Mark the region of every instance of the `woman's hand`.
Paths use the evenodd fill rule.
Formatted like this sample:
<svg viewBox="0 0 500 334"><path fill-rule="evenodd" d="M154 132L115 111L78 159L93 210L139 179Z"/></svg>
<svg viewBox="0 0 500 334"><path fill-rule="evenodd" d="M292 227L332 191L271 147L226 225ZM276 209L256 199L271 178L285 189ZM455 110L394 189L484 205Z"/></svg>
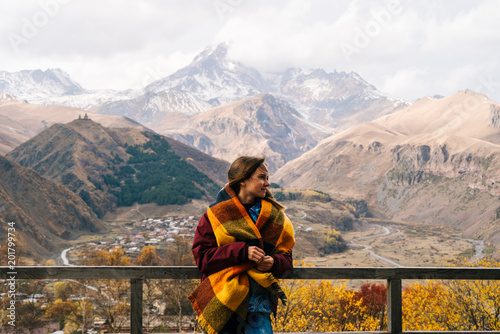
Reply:
<svg viewBox="0 0 500 334"><path fill-rule="evenodd" d="M265 256L261 262L257 264L257 269L263 272L265 272L270 271L273 266L274 262L274 258L270 256Z"/></svg>
<svg viewBox="0 0 500 334"><path fill-rule="evenodd" d="M254 246L249 246L248 251L248 259L257 263L257 269L264 272L266 271L270 271L274 263L274 259L270 256L266 256L264 251L258 247Z"/></svg>
<svg viewBox="0 0 500 334"><path fill-rule="evenodd" d="M249 246L248 249L248 259L257 263L261 263L263 260L265 256L265 252L263 250L256 246Z"/></svg>

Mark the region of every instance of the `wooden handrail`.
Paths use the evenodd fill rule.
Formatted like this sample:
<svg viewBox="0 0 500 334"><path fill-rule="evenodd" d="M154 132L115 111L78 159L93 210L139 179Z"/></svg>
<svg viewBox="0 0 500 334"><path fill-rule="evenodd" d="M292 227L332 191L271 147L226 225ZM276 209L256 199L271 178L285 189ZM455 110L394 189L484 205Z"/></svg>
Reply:
<svg viewBox="0 0 500 334"><path fill-rule="evenodd" d="M479 280L500 280L500 268L442 267L408 267L398 268L376 267L355 268L335 267L298 267L289 272L283 279L339 279L388 280L388 304L387 308L388 322L388 331L382 332L348 332L352 333L386 333L397 334L402 333L402 280L410 279ZM142 334L142 302L143 282L147 279L199 279L201 276L197 268L193 266L164 267L156 266L20 266L15 268L5 267L0 267L0 279L7 279L11 278L20 279L129 279L131 283L131 334ZM444 333L448 334L465 333L460 331L448 331L444 332L428 331L405 331L404 334L425 334ZM474 333L500 333L500 331L474 331Z"/></svg>

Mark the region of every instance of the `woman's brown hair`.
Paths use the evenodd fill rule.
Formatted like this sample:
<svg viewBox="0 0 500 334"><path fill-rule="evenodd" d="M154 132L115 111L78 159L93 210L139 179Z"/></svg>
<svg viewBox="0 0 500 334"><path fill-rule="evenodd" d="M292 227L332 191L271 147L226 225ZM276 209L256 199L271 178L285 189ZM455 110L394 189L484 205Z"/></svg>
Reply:
<svg viewBox="0 0 500 334"><path fill-rule="evenodd" d="M242 181L248 180L257 169L262 165L267 168L264 157L240 156L230 165L228 172L228 178L229 184L236 194L238 194L240 190L240 185ZM269 188L266 191L265 199L270 202L274 204L280 211L286 208L275 200Z"/></svg>

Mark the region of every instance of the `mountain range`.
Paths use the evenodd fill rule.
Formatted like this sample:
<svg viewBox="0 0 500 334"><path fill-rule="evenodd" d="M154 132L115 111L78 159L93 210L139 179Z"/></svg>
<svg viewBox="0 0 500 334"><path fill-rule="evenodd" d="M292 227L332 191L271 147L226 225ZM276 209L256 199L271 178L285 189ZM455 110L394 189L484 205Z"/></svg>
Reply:
<svg viewBox="0 0 500 334"><path fill-rule="evenodd" d="M288 186L317 189L331 194L337 198L362 198L367 200L371 208L390 219L449 225L460 229L466 233L500 246L500 200L500 104L481 94L466 90L441 99L423 98L417 101L411 106L373 121L358 125L324 139L314 148L279 169L275 175L277 182Z"/></svg>
<svg viewBox="0 0 500 334"><path fill-rule="evenodd" d="M110 209L116 199L129 202L133 198L125 196L126 174L120 175L121 168L131 171L126 165L151 148L144 145L157 135L165 135L174 139L161 137L179 157L197 168L217 185L224 184L228 162L242 154L265 155L275 182L285 186L320 190L340 199L367 200L373 214L387 218L453 226L472 236L481 238L500 246L500 217L499 186L500 108L498 103L470 90L461 91L449 96L424 97L413 104L385 95L355 72L327 72L321 69L290 68L278 73L262 73L228 57L228 45L221 44L205 49L187 66L139 90L118 91L86 91L60 70L28 71L9 74L3 71L0 84L0 153L8 153L10 157L52 179L67 185L75 192L98 203L93 209L100 214ZM86 113L94 121L84 129L78 121L67 124ZM200 186L206 196L212 186ZM139 166L130 165L138 173Z"/></svg>
<svg viewBox="0 0 500 334"><path fill-rule="evenodd" d="M168 135L218 158L232 160L248 149L256 154L265 154L272 158L272 168L277 168L306 151L328 135L355 124L373 119L407 106L407 102L392 98L382 93L355 73L338 72L328 73L320 69L307 69L291 68L279 73L263 73L228 58L228 47L225 43L206 48L187 66L164 78L151 83L141 91L126 91L122 92L104 91L89 92L81 87L60 70L28 71L13 73L11 79L4 73L7 82L13 82L1 91L31 103L82 108L94 114L117 115L127 117L160 134ZM242 147L229 148L230 142L219 148L216 143L221 143L221 131L212 137L212 131L197 131L193 125L209 115L216 115L221 109L213 109L221 106L225 111L225 118L240 119L241 115L235 114L229 116L231 108L224 105L245 100L246 108L265 111L277 128L285 129L291 137L281 146L268 141L274 134L263 135L263 130L253 131L256 127L244 120L239 123L238 133L247 144ZM32 77L35 72L40 76L45 75L44 86L40 86ZM263 99L253 99L256 95L273 96ZM275 110L276 106L282 106L286 112ZM275 101L270 105L263 107L266 101ZM307 133L296 128L308 129ZM295 139L294 135L306 137ZM235 126L228 126L228 131ZM252 124L258 121L250 120ZM225 136L231 136L229 132Z"/></svg>
<svg viewBox="0 0 500 334"><path fill-rule="evenodd" d="M183 129L166 129L162 131L171 137L177 139L211 155L230 161L239 155L254 155L265 156L270 171L274 171L288 161L294 159L315 146L319 140L325 138L328 134L303 119L296 109L292 108L289 103L276 98L269 94L262 94L209 109L191 117Z"/></svg>
<svg viewBox="0 0 500 334"><path fill-rule="evenodd" d="M242 153L252 150L257 154L275 156L272 167L280 167L292 158L306 151L320 139L343 128L385 115L408 105L405 101L394 99L382 93L355 73L336 72L328 73L321 69L311 70L291 68L281 73L263 73L228 58L228 45L220 44L202 51L189 65L166 77L146 86L144 94L134 99L108 102L90 109L98 113L127 116L162 134L170 135L209 154L222 159L232 160ZM306 145L282 146L269 144L268 139L272 134L262 136L262 131L251 131L256 126L249 126L248 122L236 113L230 116L231 104L240 101L245 104L247 109L267 110L269 118L274 119L276 128L291 128L298 127L312 129ZM214 148L213 142L220 142L221 132L220 128L213 132L206 129L199 134L197 125L200 120L218 114L223 110L226 117L243 120L240 124L237 142L245 141L253 143L227 149L228 144ZM261 94L272 95L276 105L286 105L288 115L293 117L279 117L273 108L262 108L262 100L252 98ZM224 136L229 137L235 134L228 132ZM230 131L235 126L225 127ZM259 120L250 120L254 123Z"/></svg>
<svg viewBox="0 0 500 334"><path fill-rule="evenodd" d="M71 78L68 74L60 69L48 69L44 71L39 69L35 70L24 70L17 72L12 72L0 71L0 99L2 99L2 95L8 95L12 99L17 99L24 102L38 104L67 106L86 110L96 105L115 100L131 98L141 93L136 90L116 91L110 89L100 90L89 90L85 89Z"/></svg>
<svg viewBox="0 0 500 334"><path fill-rule="evenodd" d="M67 73L59 69L55 69L46 71L38 70L24 70L17 72L11 73L4 71L0 71L0 91L6 94L13 96L31 100L36 100L51 97L67 95L77 95L84 92L83 88L69 77Z"/></svg>

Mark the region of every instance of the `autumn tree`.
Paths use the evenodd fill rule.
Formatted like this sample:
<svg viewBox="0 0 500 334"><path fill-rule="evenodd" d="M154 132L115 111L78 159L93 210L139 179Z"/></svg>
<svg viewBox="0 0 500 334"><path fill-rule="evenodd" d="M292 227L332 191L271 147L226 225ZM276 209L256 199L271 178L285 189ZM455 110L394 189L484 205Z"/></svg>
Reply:
<svg viewBox="0 0 500 334"><path fill-rule="evenodd" d="M171 279L162 281L159 287L162 293L162 295L166 297L163 301L165 304L165 314L177 315L176 323L179 332L182 332L184 315L188 315L194 318L194 314L191 303L189 302L188 297L190 294L196 287L199 282L198 280L188 280ZM192 241L176 236L173 242L169 244L165 257L164 264L168 266L189 266L194 265L194 261L191 249Z"/></svg>
<svg viewBox="0 0 500 334"><path fill-rule="evenodd" d="M57 321L59 324L59 329L61 330L65 327L66 321L66 317L72 312L72 308L71 301L65 300L64 302L62 299L58 299L51 303L50 303L46 310L45 315L48 318Z"/></svg>
<svg viewBox="0 0 500 334"><path fill-rule="evenodd" d="M403 331L419 330L440 331L448 330L446 323L447 318L451 320L455 318L454 310L449 308L449 290L443 285L438 282L432 281L426 281L422 282L413 282L403 288L402 295Z"/></svg>
<svg viewBox="0 0 500 334"><path fill-rule="evenodd" d="M84 297L77 300L73 302L72 310L74 311L70 315L70 320L74 323L79 325L82 331L82 333L86 333L86 329L90 327L93 323L94 306L88 297Z"/></svg>
<svg viewBox="0 0 500 334"><path fill-rule="evenodd" d="M387 308L387 287L385 284L367 283L362 285L356 295L356 298L360 299L364 310L362 316L372 319L378 319L379 325L375 330L383 330L387 328L386 310Z"/></svg>
<svg viewBox="0 0 500 334"><path fill-rule="evenodd" d="M363 293L359 293L352 289L347 289L345 280L338 280L334 281L324 280L283 280L281 284L288 297L286 306L280 305L274 326L274 330L278 332L330 332L362 330L373 331L381 327L381 318L386 319L380 314L384 313L381 306L368 308L370 301L364 302L363 296L379 302L381 298L378 294L382 293L382 289L373 289L372 286L367 286ZM301 266L311 266L301 262ZM296 261L293 266L297 267L299 265Z"/></svg>
<svg viewBox="0 0 500 334"><path fill-rule="evenodd" d="M33 297L37 294L43 294L44 285L42 282L33 280L18 280L17 282L16 301L16 314L15 321L16 327L26 328L30 334L36 329L42 327L44 324L44 311L42 308L42 302ZM17 299L17 295L22 292L26 295L24 300ZM10 298L6 298L3 302L8 304L3 304L6 306L10 303Z"/></svg>
<svg viewBox="0 0 500 334"><path fill-rule="evenodd" d="M457 323L453 320L446 323L451 330L464 330L468 331L489 330L500 330L500 282L495 280L450 280L442 283L449 289L450 301L450 305L454 310L462 315L461 321ZM474 262L463 259L456 265L464 267L485 267L487 268L500 267L500 262L492 258L485 258Z"/></svg>
<svg viewBox="0 0 500 334"><path fill-rule="evenodd" d="M162 260L157 254L156 249L151 245L142 248L142 251L135 261L137 265L144 266L156 266L161 264Z"/></svg>
<svg viewBox="0 0 500 334"><path fill-rule="evenodd" d="M50 259L46 261L45 265L48 266L55 266L57 265L54 259Z"/></svg>
<svg viewBox="0 0 500 334"><path fill-rule="evenodd" d="M84 257L83 264L89 266L125 266L130 265L131 261L129 256L125 254L121 247L115 247L109 250L103 249L98 251L90 252L85 252Z"/></svg>
<svg viewBox="0 0 500 334"><path fill-rule="evenodd" d="M275 324L274 330L278 332L332 332L362 330L374 331L379 325L379 319L370 316L366 313L361 299L357 297L356 291L346 288L346 281L326 281L328 280L314 281L295 280L282 282L282 285L288 297L288 301L286 306L280 306Z"/></svg>
<svg viewBox="0 0 500 334"><path fill-rule="evenodd" d="M428 330L475 331L500 330L500 282L487 280L450 280L448 281L433 281L415 282L404 288L403 293L403 330ZM476 262L462 260L457 266L470 267L499 267L499 262L494 259L483 259Z"/></svg>
<svg viewBox="0 0 500 334"><path fill-rule="evenodd" d="M116 247L112 249L109 252L106 265L111 266L127 266L131 264L131 261L129 256L125 254L122 248L120 247Z"/></svg>
<svg viewBox="0 0 500 334"><path fill-rule="evenodd" d="M64 301L70 298L70 297L73 293L73 287L71 283L66 281L61 281L54 284L54 293L56 297L56 298L60 299Z"/></svg>
<svg viewBox="0 0 500 334"><path fill-rule="evenodd" d="M48 306L45 312L45 316L50 319L57 320L60 324L60 329L64 328L66 323L70 324L74 324L77 328L81 328L83 331L90 326L93 321L93 307L88 299L83 298L76 301L58 299Z"/></svg>
<svg viewBox="0 0 500 334"><path fill-rule="evenodd" d="M336 230L333 227L332 229L327 231L327 235L324 239L324 245L321 249L327 254L333 253L337 253L341 252L345 250L347 246L341 235L341 232Z"/></svg>
<svg viewBox="0 0 500 334"><path fill-rule="evenodd" d="M102 249L98 251L88 251L84 252L83 257L82 264L86 266L103 266L107 265L108 252L106 249Z"/></svg>
<svg viewBox="0 0 500 334"><path fill-rule="evenodd" d="M145 280L144 283L143 302L143 306L145 313L145 315L143 319L145 327L148 328L159 316L156 306L163 297L161 294L161 288L162 280ZM137 265L146 266L155 266L163 264L163 259L156 253L156 248L151 245L142 248L141 254L137 257L135 261Z"/></svg>
<svg viewBox="0 0 500 334"><path fill-rule="evenodd" d="M81 287L87 289L85 293L88 293L88 289L92 287L92 294L96 296L94 301L96 308L96 312L106 319L105 326L113 331L117 331L126 326L129 321L129 314L130 306L127 301L129 290L128 280L83 280ZM130 258L121 247L115 247L109 250L104 249L93 252L87 252L85 255L84 264L91 266L124 266L132 264Z"/></svg>
<svg viewBox="0 0 500 334"><path fill-rule="evenodd" d="M174 242L170 243L167 249L165 259L165 265L172 266L188 266L195 265L194 260L191 249L192 245L192 241L179 236L174 236Z"/></svg>
<svg viewBox="0 0 500 334"><path fill-rule="evenodd" d="M43 320L44 312L42 308L42 302L31 301L23 302L16 306L16 326L26 328L29 334L31 334L34 330L43 326L44 322Z"/></svg>

